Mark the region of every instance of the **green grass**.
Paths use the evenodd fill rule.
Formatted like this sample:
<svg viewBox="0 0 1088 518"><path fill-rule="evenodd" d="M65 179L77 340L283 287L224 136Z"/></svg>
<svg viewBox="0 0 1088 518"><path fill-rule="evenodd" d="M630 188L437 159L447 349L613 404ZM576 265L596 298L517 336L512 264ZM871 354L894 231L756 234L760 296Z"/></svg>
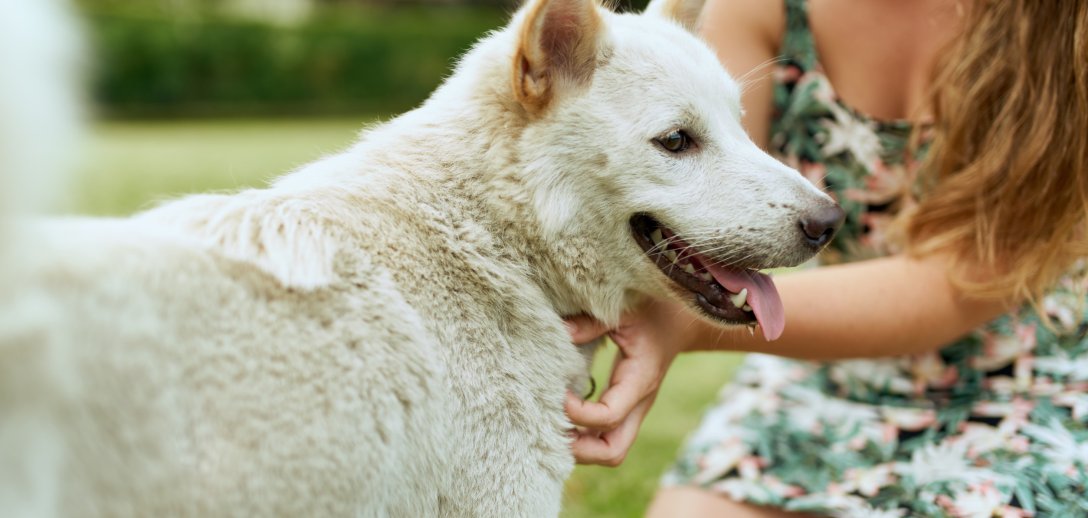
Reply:
<svg viewBox="0 0 1088 518"><path fill-rule="evenodd" d="M252 120L242 121L131 122L96 125L86 152L86 165L78 176L75 206L79 212L103 215L121 215L145 208L157 201L186 193L260 186L291 169L349 145L365 120ZM698 423L703 409L711 402L720 386L731 377L740 356L729 354L682 355L673 367L628 459L621 468L579 467L567 485L563 516L571 518L640 517L654 492L659 476L669 465L684 436ZM607 379L614 347L602 352L595 366L595 377L602 385Z"/></svg>
<svg viewBox="0 0 1088 518"><path fill-rule="evenodd" d="M102 123L94 127L85 155L85 166L78 176L73 204L80 212L101 215L123 215L151 206L154 202L188 193L265 185L270 180L326 154L340 150L350 144L368 119L307 120L241 120Z"/></svg>

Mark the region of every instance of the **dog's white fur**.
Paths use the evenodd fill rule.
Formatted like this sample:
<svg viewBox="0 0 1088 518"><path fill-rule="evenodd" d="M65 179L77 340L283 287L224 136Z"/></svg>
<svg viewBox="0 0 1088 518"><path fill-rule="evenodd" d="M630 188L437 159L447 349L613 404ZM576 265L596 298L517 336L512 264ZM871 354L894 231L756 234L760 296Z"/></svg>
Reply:
<svg viewBox="0 0 1088 518"><path fill-rule="evenodd" d="M588 313L611 323L643 295L682 294L631 239L630 216L650 213L713 256L752 268L794 264L812 255L800 240L799 216L831 203L827 197L753 145L740 126L739 91L708 48L684 29L694 25L690 0L658 0L647 15L613 14L589 0L531 0L506 29L487 37L465 56L450 79L420 108L365 132L356 146L285 176L267 189L189 197L122 221L81 219L39 223L24 251L32 266L21 296L45 303L28 325L0 328L0 373L15 373L38 355L61 354L69 367L65 374L0 384L0 424L23 418L26 407L49 417L63 468L31 482L29 506L45 514L101 516L213 515L556 516L563 482L573 466L562 408L565 389L585 378L586 362L568 339L560 315ZM678 127L691 132L699 148L677 156L662 150L653 139ZM17 452L27 438L3 436L2 452ZM18 467L0 462L0 481L17 476ZM27 497L0 492L0 508ZM74 387L59 391L58 376Z"/></svg>

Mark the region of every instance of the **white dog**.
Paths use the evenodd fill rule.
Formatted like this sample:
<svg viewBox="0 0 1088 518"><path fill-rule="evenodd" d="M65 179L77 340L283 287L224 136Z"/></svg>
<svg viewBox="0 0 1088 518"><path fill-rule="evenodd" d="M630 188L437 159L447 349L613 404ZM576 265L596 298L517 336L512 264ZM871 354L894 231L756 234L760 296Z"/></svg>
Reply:
<svg viewBox="0 0 1088 518"><path fill-rule="evenodd" d="M63 516L556 516L563 483L573 466L563 408L565 390L585 379L586 363L564 330L561 315L586 313L611 323L643 296L676 296L707 318L727 324L760 325L768 339L779 335L784 321L774 285L755 269L798 264L824 245L843 214L828 197L754 146L740 126L739 91L708 48L690 33L700 0L657 0L645 15L611 13L592 0L530 0L506 29L489 36L464 57L453 76L420 108L365 132L356 146L285 176L267 189L186 198L124 220L72 220L40 224L37 243L24 251L34 264L28 296L51 302L34 332L0 333L0 369L14 370L33 351L65 357L73 390L57 390L50 376L18 389L39 396L42 413L55 417L64 464L53 491L36 492ZM0 423L11 416L15 395L0 392Z"/></svg>

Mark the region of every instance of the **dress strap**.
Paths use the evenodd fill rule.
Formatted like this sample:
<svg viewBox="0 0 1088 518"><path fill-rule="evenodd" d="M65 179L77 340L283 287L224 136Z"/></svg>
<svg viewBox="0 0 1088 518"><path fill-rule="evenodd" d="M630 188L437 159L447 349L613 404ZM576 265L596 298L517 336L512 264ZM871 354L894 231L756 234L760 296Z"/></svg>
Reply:
<svg viewBox="0 0 1088 518"><path fill-rule="evenodd" d="M808 2L804 0L784 0L785 7L786 23L782 45L780 51L780 59L784 62L789 62L799 67L803 73L815 69L818 65L815 43L809 24L808 11Z"/></svg>

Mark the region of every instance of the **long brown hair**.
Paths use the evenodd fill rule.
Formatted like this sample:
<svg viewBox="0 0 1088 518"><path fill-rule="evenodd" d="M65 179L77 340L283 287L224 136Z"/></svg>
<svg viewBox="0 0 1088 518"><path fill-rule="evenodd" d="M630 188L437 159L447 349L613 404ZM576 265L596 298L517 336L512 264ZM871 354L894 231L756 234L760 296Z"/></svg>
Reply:
<svg viewBox="0 0 1088 518"><path fill-rule="evenodd" d="M1079 258L1088 257L1088 0L979 0L966 10L966 28L939 59L934 78L934 137L921 173L923 194L918 204L906 214L906 235L910 251L919 254L945 252L956 258L951 279L968 294L986 297L1034 298L1051 285Z"/></svg>

